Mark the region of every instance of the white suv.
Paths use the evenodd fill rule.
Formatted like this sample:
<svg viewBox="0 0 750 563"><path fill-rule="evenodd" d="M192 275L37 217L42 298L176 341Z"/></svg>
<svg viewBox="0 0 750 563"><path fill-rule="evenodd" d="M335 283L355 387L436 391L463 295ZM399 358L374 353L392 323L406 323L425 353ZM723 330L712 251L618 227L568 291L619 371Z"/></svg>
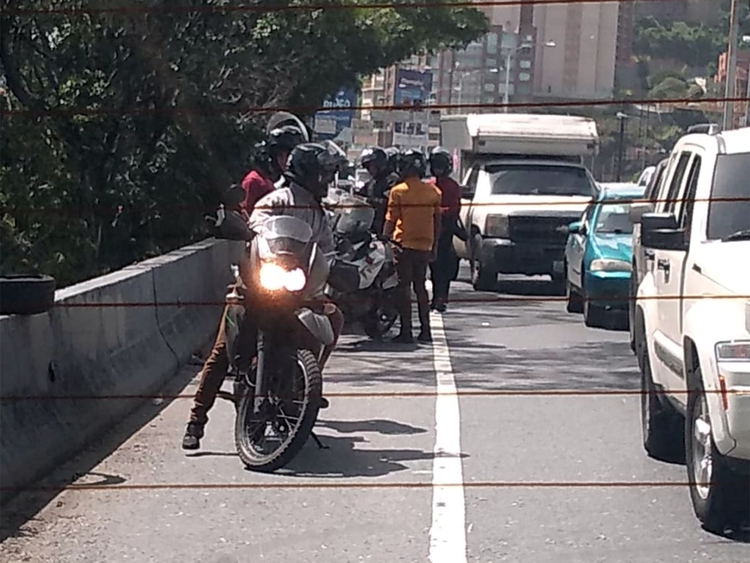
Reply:
<svg viewBox="0 0 750 563"><path fill-rule="evenodd" d="M654 253L637 293L635 317L636 347L642 374L642 423L645 449L651 456L661 459L685 457L690 485L690 493L695 513L707 529L722 531L746 518L750 504L750 267L750 127L716 134L691 134L680 139L672 153L653 211L640 218L642 245Z"/></svg>

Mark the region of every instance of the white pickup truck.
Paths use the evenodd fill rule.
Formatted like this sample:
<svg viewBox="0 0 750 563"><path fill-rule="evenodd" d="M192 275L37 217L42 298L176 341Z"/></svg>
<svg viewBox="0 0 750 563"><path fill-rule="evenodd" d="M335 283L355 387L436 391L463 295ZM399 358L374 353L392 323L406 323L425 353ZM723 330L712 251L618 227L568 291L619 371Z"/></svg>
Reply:
<svg viewBox="0 0 750 563"><path fill-rule="evenodd" d="M635 346L642 374L642 425L645 450L656 459L685 459L693 509L706 528L721 532L746 518L750 507L750 183L750 127L717 134L691 134L680 139L673 150L653 204L641 204L645 212L640 216L641 242L648 255L646 272L638 287L635 311Z"/></svg>
<svg viewBox="0 0 750 563"><path fill-rule="evenodd" d="M478 290L491 290L495 288L498 274L550 275L562 292L564 288L563 264L568 224L578 220L598 190L597 184L583 162L588 158L592 159L598 153L599 141L595 122L591 119L574 116L508 113L496 114L445 115L441 117L441 145L453 153L455 169L463 181L462 208L461 217L470 237L466 243L456 238L454 244L458 257L470 261L473 287Z"/></svg>

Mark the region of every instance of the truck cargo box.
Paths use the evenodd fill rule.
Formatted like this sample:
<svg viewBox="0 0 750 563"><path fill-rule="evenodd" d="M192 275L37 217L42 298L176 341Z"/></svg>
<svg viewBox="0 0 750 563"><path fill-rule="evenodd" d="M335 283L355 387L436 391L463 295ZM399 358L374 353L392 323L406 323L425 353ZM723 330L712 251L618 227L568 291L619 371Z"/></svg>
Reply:
<svg viewBox="0 0 750 563"><path fill-rule="evenodd" d="M598 153L599 141L596 124L593 119L577 116L508 113L498 114L446 115L441 117L441 144L451 151L459 151L481 155L522 155L588 157L593 157Z"/></svg>

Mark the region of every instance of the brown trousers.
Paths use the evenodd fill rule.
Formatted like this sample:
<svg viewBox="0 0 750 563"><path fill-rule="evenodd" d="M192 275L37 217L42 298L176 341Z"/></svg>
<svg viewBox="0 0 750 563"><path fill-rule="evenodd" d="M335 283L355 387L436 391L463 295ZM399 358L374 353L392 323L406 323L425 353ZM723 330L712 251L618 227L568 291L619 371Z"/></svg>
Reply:
<svg viewBox="0 0 750 563"><path fill-rule="evenodd" d="M399 277L399 284L398 288L399 294L399 308L401 327L400 334L412 334L412 317L411 292L412 286L416 295L421 331L430 331L429 310L429 296L425 285L431 252L405 248L394 252L396 269Z"/></svg>
<svg viewBox="0 0 750 563"><path fill-rule="evenodd" d="M227 374L229 366L229 359L227 351L226 328L226 320L227 308L225 308L220 323L216 340L212 350L202 369L199 384L190 414L190 422L205 424L208 420L208 413L214 404L218 393ZM335 348L344 325L344 318L339 308L328 315L334 332L334 341L331 345L324 348L320 361L321 370L323 369L330 355Z"/></svg>

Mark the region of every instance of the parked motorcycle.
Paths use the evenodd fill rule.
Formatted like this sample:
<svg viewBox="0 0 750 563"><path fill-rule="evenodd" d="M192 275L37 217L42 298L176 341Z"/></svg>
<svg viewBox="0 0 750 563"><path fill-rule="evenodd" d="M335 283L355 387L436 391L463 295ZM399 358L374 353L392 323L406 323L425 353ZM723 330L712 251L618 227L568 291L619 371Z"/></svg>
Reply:
<svg viewBox="0 0 750 563"><path fill-rule="evenodd" d="M393 254L389 241L372 233L371 229L375 214L374 210L365 199L340 191L330 192L327 203L337 248L337 255L343 260L356 267L358 274L357 282L342 290L338 290L329 285L324 292L338 304L348 321L360 323L368 336L374 339L380 339L391 329L398 315L396 304L396 289L398 281Z"/></svg>
<svg viewBox="0 0 750 563"><path fill-rule="evenodd" d="M234 402L236 406L235 443L240 458L248 469L270 473L288 464L311 436L317 419L322 392L322 376L318 363L324 347L334 341L333 327L325 313L324 289L328 283L335 287L347 286L357 280L357 269L335 260L331 263L312 239L313 233L308 224L294 217L278 216L268 219L259 233L252 232L238 213L220 211L214 228L218 238L246 241L245 263L233 266L236 281L227 297L227 347L230 358L230 373L234 378ZM245 301L250 303L253 319L245 318ZM239 330L243 323L251 323L244 331Z"/></svg>

